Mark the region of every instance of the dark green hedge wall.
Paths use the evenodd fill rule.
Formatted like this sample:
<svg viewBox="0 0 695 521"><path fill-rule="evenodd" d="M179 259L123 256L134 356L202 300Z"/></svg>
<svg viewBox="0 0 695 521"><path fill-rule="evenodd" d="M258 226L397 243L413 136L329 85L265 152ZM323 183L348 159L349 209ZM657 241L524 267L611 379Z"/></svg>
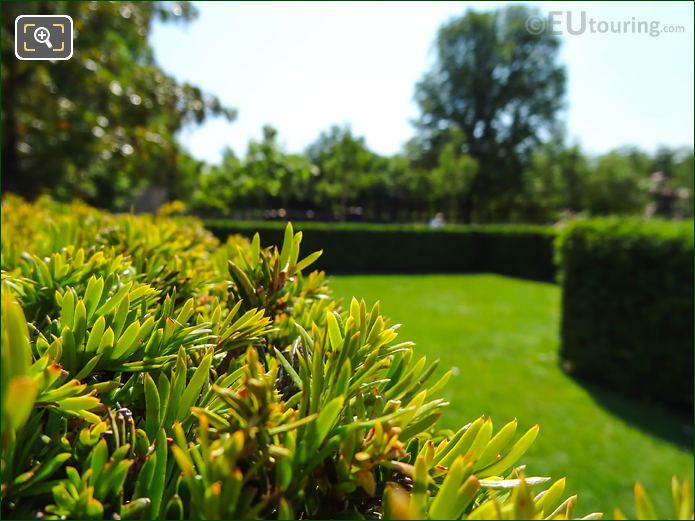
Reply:
<svg viewBox="0 0 695 521"><path fill-rule="evenodd" d="M570 222L558 236L556 248L562 291L561 357L572 374L613 388L637 398L648 398L692 410L693 400L693 222L646 221L634 219L602 219Z"/></svg>
<svg viewBox="0 0 695 521"><path fill-rule="evenodd" d="M303 231L303 250L310 251L321 249L325 251L315 266L331 273L452 273L489 272L542 281L554 282L553 245L555 231L552 227L507 225L481 226L451 226L435 229L422 225L392 225L337 223L301 223L294 223L295 229ZM258 230L265 244L277 244L281 242L284 223L208 220L205 225L222 240L232 233L250 236Z"/></svg>

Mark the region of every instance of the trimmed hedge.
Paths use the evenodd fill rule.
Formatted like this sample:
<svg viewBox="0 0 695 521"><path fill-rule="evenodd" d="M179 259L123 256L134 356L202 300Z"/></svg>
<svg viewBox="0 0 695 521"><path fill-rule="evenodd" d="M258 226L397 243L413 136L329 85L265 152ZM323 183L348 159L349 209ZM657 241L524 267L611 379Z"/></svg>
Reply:
<svg viewBox="0 0 695 521"><path fill-rule="evenodd" d="M634 397L651 399L692 410L693 402L693 222L646 221L635 219L601 219L570 222L559 235L557 242L557 259L562 288L561 356L568 371L577 376L612 388Z"/></svg>
<svg viewBox="0 0 695 521"><path fill-rule="evenodd" d="M425 225L397 225L338 223L313 223L297 222L295 228L303 232L303 242L309 250L324 249L315 267L335 273L456 273L489 272L541 281L554 282L555 268L553 262L553 243L556 233L553 227L526 225L455 226L433 229ZM204 223L219 238L224 239L231 234L239 234L250 237L257 231L271 244L281 244L284 224L277 222L258 222L223 220L209 220Z"/></svg>

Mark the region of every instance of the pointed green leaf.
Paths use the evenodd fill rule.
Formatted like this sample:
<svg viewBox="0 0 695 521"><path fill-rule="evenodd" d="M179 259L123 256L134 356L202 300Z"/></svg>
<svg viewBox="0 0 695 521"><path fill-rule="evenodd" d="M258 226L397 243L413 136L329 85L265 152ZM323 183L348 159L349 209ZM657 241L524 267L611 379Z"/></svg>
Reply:
<svg viewBox="0 0 695 521"><path fill-rule="evenodd" d="M499 475L503 472L511 467L528 450L535 440L539 430L539 426L535 425L521 437L501 459L477 472L478 478L484 478L492 476Z"/></svg>
<svg viewBox="0 0 695 521"><path fill-rule="evenodd" d="M194 373L180 400L176 416L178 420L183 420L190 412L191 408L197 401L204 384L208 381L209 373L213 355L213 351L211 349L204 357L199 366Z"/></svg>

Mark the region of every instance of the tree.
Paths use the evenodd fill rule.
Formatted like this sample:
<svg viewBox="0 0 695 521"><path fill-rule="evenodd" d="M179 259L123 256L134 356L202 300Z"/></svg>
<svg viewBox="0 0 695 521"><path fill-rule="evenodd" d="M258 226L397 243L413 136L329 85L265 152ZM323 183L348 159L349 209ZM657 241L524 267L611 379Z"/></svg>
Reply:
<svg viewBox="0 0 695 521"><path fill-rule="evenodd" d="M430 211L430 204L432 200L431 177L428 173L417 168L406 152L388 157L378 158L370 175L370 180L368 188L363 195L361 203L365 205L365 218L389 221L409 221L421 219L426 219Z"/></svg>
<svg viewBox="0 0 695 521"><path fill-rule="evenodd" d="M278 131L272 127L267 125L263 127L263 137L261 141L252 140L249 144L243 167L244 173L251 181L253 186L252 191L256 198L256 207L261 210L265 210L270 199L280 204L284 209L288 208L291 200L301 199L306 192L308 180L312 173L312 165L301 155L287 155L278 142Z"/></svg>
<svg viewBox="0 0 695 521"><path fill-rule="evenodd" d="M684 217L692 214L693 164L693 156L692 149L672 149L665 147L660 147L656 152L652 162L649 182L650 202L646 213L666 217Z"/></svg>
<svg viewBox="0 0 695 521"><path fill-rule="evenodd" d="M249 143L243 169L245 174L253 183L252 191L256 200L256 207L261 210L266 209L268 195L277 197L282 185L282 179L286 174L283 162L283 155L277 142L277 130L270 126L263 126L263 137L261 141L251 140Z"/></svg>
<svg viewBox="0 0 695 521"><path fill-rule="evenodd" d="M565 90L565 69L558 64L559 39L550 33L532 34L526 29L526 20L537 11L523 6L511 6L497 11L481 13L470 11L440 28L435 44L436 60L432 68L416 86L416 100L422 113L416 124L429 161L432 166L446 143L448 130L456 125L465 134L465 142L461 149L478 161L479 170L472 180L472 187L463 206L463 220L469 223L474 216L494 218L507 209L515 191L520 188L522 172L532 153L557 124L557 115L562 106ZM500 210L492 210L489 204L494 197Z"/></svg>
<svg viewBox="0 0 695 521"><path fill-rule="evenodd" d="M649 170L649 157L635 149L618 149L598 157L592 163L581 182L581 208L592 215L623 214L635 214L642 213L648 200L647 185Z"/></svg>
<svg viewBox="0 0 695 521"><path fill-rule="evenodd" d="M476 160L470 156L461 152L463 136L458 129L454 128L451 133L452 135L440 153L437 166L432 173L432 192L448 208L448 219L452 222L456 222L459 218L462 201L470 201L469 194L472 188L472 182L477 172L478 166Z"/></svg>
<svg viewBox="0 0 695 521"><path fill-rule="evenodd" d="M200 177L200 181L193 197L194 209L207 213L214 212L230 213L230 211L251 210L256 215L269 208L281 208L287 211L293 206L308 202L309 188L312 176L317 174L317 168L311 164L303 154L287 154L278 141L278 131L267 124L262 131L263 137L259 140L251 140L248 145L246 156L242 159L237 158L232 149L228 148L224 151L221 164L208 166Z"/></svg>
<svg viewBox="0 0 695 521"><path fill-rule="evenodd" d="M317 182L318 197L324 201L332 203L340 219L344 220L347 215L348 202L353 201L365 186L369 172L373 170L373 166L378 157L365 146L364 138L353 136L351 128L334 126L328 131L321 134L316 142L308 147L307 152L309 160L319 168L319 176Z"/></svg>
<svg viewBox="0 0 695 521"><path fill-rule="evenodd" d="M564 143L564 135L557 135L550 141L544 144L535 151L523 173L523 188L519 193L518 204L515 205L518 211L514 220L547 223L556 221L568 213L573 214L580 212L581 183L588 177L588 161L577 145L566 147Z"/></svg>
<svg viewBox="0 0 695 521"><path fill-rule="evenodd" d="M677 159L674 171L673 182L675 186L676 201L674 211L674 216L679 217L693 217L693 195L694 171L694 157L692 148L678 150Z"/></svg>
<svg viewBox="0 0 695 521"><path fill-rule="evenodd" d="M228 213L231 208L242 203L246 195L250 190L249 183L244 184L245 179L241 174L242 170L241 162L232 149L226 146L222 154L222 160L220 164L208 165L198 179L198 183L193 193L192 204L194 210L208 214Z"/></svg>
<svg viewBox="0 0 695 521"><path fill-rule="evenodd" d="M190 22L197 14L188 2L54 2L24 3L2 2L2 85L3 93L2 116L3 188L31 198L46 190L64 196L78 195L97 205L113 207L124 206L136 188L148 183L166 187L170 196L180 196L191 184L181 176L198 172L173 136L188 122L201 123L208 115L221 115L231 119L236 112L223 106L217 98L204 94L198 87L176 81L156 64L148 39L154 19ZM75 31L74 54L70 60L58 62L18 61L14 55L14 20L18 14L68 14L73 18Z"/></svg>

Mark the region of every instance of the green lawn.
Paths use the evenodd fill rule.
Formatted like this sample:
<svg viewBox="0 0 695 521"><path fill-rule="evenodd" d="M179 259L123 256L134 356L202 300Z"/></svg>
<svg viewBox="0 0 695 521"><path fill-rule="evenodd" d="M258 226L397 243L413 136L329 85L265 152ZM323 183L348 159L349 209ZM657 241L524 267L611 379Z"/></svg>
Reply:
<svg viewBox="0 0 695 521"><path fill-rule="evenodd" d="M456 428L482 414L491 415L497 427L516 417L523 429L539 422L541 430L536 443L523 459L531 474L568 478L568 490L579 493L578 514L598 510L611 517L613 507L618 506L629 515L633 513L632 484L638 479L647 487L662 515L671 513L670 482L672 474L690 478L693 474L692 431L686 421L658 408L638 404L597 388L581 384L564 374L558 366L560 291L557 286L491 275L432 275L428 276L343 276L330 278L336 296L364 298L369 304L380 299L383 313L402 325L399 338L416 341L416 351L432 360L441 358L440 371L456 367L458 375L449 380L444 396L452 403L440 422L443 427Z"/></svg>

